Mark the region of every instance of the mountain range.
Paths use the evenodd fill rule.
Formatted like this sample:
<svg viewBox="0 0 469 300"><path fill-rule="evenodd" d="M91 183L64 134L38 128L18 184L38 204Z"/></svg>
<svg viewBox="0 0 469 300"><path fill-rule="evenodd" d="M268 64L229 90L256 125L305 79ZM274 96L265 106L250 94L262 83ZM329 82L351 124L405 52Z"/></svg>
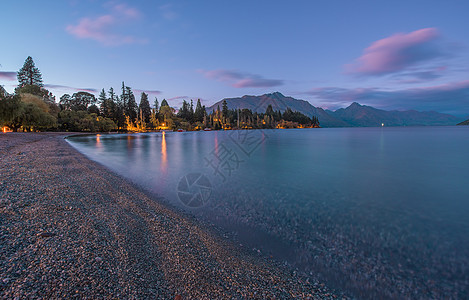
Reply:
<svg viewBox="0 0 469 300"><path fill-rule="evenodd" d="M321 127L362 127L387 126L407 126L430 125L455 125L463 120L452 115L429 111L421 112L413 110L401 111L394 110L390 111L383 110L360 104L355 102L346 108L342 108L335 111L326 110L312 105L307 101L285 96L279 92L275 92L258 96L254 96L246 95L242 97L234 98L226 98L207 108L207 112L211 112L219 107L222 108L223 101L226 100L229 109L249 109L254 112L264 113L269 104L276 110L285 111L288 106L294 111L298 111L310 117L317 116L319 120Z"/></svg>

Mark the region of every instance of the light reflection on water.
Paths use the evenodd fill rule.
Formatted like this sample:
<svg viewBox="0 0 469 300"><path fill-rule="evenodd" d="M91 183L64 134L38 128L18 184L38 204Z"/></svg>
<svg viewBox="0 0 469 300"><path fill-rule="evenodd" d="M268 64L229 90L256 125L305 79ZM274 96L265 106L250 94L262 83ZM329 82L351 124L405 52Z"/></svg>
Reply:
<svg viewBox="0 0 469 300"><path fill-rule="evenodd" d="M161 171L163 175L167 174L167 155L166 142L165 133L163 130L162 134L161 151Z"/></svg>
<svg viewBox="0 0 469 300"><path fill-rule="evenodd" d="M469 130L464 127L416 127L412 128L361 128L252 131L245 139L234 138L233 132L198 132L87 136L70 139L71 144L90 157L152 191L163 196L172 204L185 208L178 197L181 179L188 174L203 174L211 183L211 199L205 207L186 209L197 216L209 219L224 227L237 233L240 240L280 259L285 259L304 270L313 272L331 284L362 298L439 298L448 297L463 298L468 296L469 264L469 187L467 179L469 172ZM220 158L232 164L228 165L214 164Z"/></svg>

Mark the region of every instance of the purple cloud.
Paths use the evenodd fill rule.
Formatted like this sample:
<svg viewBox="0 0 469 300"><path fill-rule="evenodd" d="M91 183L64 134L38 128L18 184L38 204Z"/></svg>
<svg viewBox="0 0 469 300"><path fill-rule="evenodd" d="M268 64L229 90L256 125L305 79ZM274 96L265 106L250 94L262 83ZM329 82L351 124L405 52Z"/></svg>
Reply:
<svg viewBox="0 0 469 300"><path fill-rule="evenodd" d="M231 86L237 88L245 88L249 87L258 88L273 87L283 85L284 81L276 79L267 79L263 78L259 75L241 72L233 70L226 70L220 69L218 70L201 70L200 72L208 78L212 79L229 84Z"/></svg>
<svg viewBox="0 0 469 300"><path fill-rule="evenodd" d="M144 92L149 95L150 98L152 98L154 97L162 94L162 91L156 90L148 90L134 89L134 91L135 95L139 95L140 96L142 92ZM151 99L148 100L151 102Z"/></svg>
<svg viewBox="0 0 469 300"><path fill-rule="evenodd" d="M121 15L131 19L135 18L136 19L141 17L141 13L137 9L130 7L125 4L117 4L111 7L111 8L117 15Z"/></svg>
<svg viewBox="0 0 469 300"><path fill-rule="evenodd" d="M435 43L438 39L440 35L436 28L427 28L407 33L398 33L386 38L374 42L369 47L365 49L363 55L357 59L354 63L345 66L348 73L362 75L382 75L394 73L406 70L410 67L422 62L429 61L444 55L439 49Z"/></svg>
<svg viewBox="0 0 469 300"><path fill-rule="evenodd" d="M433 86L396 90L386 90L375 88L359 88L351 89L331 87L316 88L306 93L315 97L317 101L332 109L343 107L355 102L384 109L397 109L402 110L413 109L426 111L431 110L448 113L460 116L467 116L469 113L469 80L456 82Z"/></svg>
<svg viewBox="0 0 469 300"><path fill-rule="evenodd" d="M12 81L16 80L17 76L17 74L16 72L12 72L0 71L0 79L6 80L8 81Z"/></svg>
<svg viewBox="0 0 469 300"><path fill-rule="evenodd" d="M44 84L44 87L47 89L52 89L62 91L72 92L85 91L91 93L97 93L98 91L97 89L91 88L78 88L69 86L52 84Z"/></svg>
<svg viewBox="0 0 469 300"><path fill-rule="evenodd" d="M391 78L396 79L396 83L410 83L410 84L427 82L443 77L447 72L448 67L444 66L440 66L442 67L427 69L420 69L408 71L403 72L394 74Z"/></svg>
<svg viewBox="0 0 469 300"><path fill-rule="evenodd" d="M115 33L113 29L117 26L124 22L132 21L141 17L141 13L137 9L129 7L124 4L118 4L111 7L111 13L92 18L87 18L87 17L80 19L77 25L68 25L65 30L70 34L80 39L89 39L94 40L106 46L115 46L127 44L142 44L147 42L147 40L134 37L134 36Z"/></svg>
<svg viewBox="0 0 469 300"><path fill-rule="evenodd" d="M174 97L168 98L167 101L180 100L185 100L191 97L185 96L176 96Z"/></svg>
<svg viewBox="0 0 469 300"><path fill-rule="evenodd" d="M171 21L176 19L180 16L174 11L174 8L172 4L166 4L161 6L160 5L159 9L163 17L167 20Z"/></svg>

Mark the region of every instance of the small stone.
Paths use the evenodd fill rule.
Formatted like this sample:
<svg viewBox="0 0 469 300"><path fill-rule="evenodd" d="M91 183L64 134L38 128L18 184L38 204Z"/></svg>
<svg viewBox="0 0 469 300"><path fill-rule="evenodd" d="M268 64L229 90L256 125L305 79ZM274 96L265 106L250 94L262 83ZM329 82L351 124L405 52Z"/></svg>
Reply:
<svg viewBox="0 0 469 300"><path fill-rule="evenodd" d="M56 235L55 233L47 232L41 232L43 233L39 233L38 236L42 238L44 238L51 237Z"/></svg>

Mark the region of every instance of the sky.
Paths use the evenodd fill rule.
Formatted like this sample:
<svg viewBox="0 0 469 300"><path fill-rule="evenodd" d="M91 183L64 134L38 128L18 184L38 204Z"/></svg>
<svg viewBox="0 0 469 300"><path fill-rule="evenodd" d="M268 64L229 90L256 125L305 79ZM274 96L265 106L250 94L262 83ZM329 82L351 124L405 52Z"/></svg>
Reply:
<svg viewBox="0 0 469 300"><path fill-rule="evenodd" d="M59 0L44 1L4 0L1 11L0 83L11 93L17 84L16 74L28 56L32 56L43 77L45 87L57 96L82 90L98 95L103 87L106 91L111 87L119 91L122 81L132 88L139 102L141 91L149 93L151 101L166 98L171 106L179 107L183 99L201 99L204 105L208 106L222 99L247 95L260 95L277 91L292 97L309 101L312 105L334 110L355 102L387 110L433 110L460 116L469 116L469 1L398 0L394 1L307 0L279 1L252 0L222 1L137 1Z"/></svg>

